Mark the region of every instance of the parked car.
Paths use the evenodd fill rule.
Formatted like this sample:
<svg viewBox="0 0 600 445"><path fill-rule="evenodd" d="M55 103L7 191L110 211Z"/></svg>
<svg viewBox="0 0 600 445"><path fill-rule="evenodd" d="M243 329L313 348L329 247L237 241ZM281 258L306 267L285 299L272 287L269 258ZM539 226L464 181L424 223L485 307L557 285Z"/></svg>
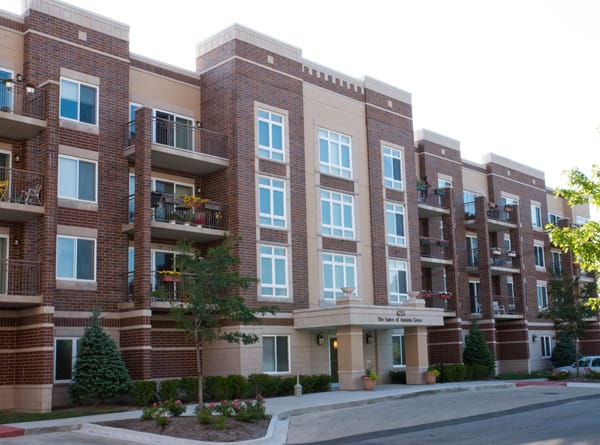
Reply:
<svg viewBox="0 0 600 445"><path fill-rule="evenodd" d="M586 356L579 359L579 372L580 377L584 377L586 373L587 373L591 370L596 372L600 372L600 356ZM553 371L560 372L565 371L570 372L571 376L576 376L577 370L577 361L571 365L557 368Z"/></svg>

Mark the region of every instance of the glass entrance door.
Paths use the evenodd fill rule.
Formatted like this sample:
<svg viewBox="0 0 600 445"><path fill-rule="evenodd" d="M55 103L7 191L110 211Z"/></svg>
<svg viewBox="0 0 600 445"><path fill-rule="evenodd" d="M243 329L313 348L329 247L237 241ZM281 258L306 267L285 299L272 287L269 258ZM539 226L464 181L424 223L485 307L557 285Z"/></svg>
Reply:
<svg viewBox="0 0 600 445"><path fill-rule="evenodd" d="M339 383L338 370L338 345L337 338L333 337L329 337L329 345L330 367L330 374L332 378L333 383Z"/></svg>

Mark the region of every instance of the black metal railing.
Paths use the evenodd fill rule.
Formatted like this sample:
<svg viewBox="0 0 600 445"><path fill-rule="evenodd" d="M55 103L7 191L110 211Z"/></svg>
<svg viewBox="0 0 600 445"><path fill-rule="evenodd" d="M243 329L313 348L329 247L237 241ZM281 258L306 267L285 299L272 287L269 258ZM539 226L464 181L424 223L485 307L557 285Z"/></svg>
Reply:
<svg viewBox="0 0 600 445"><path fill-rule="evenodd" d="M479 265L478 250L479 249L476 248L472 249L468 249L467 252L467 267L478 267Z"/></svg>
<svg viewBox="0 0 600 445"><path fill-rule="evenodd" d="M518 314L517 309L517 305L519 302L517 298L513 296L505 295L494 295L492 305L492 312L496 315L514 315Z"/></svg>
<svg viewBox="0 0 600 445"><path fill-rule="evenodd" d="M164 271L154 271L144 274L143 281L148 284L148 290L151 301L159 301L174 302L178 301L185 302L186 300L182 282L185 279L189 279L193 275L184 274L174 271ZM134 295L134 272L128 272L127 276L128 286L128 301L133 301Z"/></svg>
<svg viewBox="0 0 600 445"><path fill-rule="evenodd" d="M41 188L42 188L43 176L38 173L22 170L0 167L0 201L3 201L33 205L43 206Z"/></svg>
<svg viewBox="0 0 600 445"><path fill-rule="evenodd" d="M516 219L514 206L507 206L500 208L495 205L490 205L487 211L487 215L488 219L498 221L505 222L514 223Z"/></svg>
<svg viewBox="0 0 600 445"><path fill-rule="evenodd" d="M503 252L500 250L493 248L491 250L490 262L490 266L503 267L513 268L515 263L514 259L516 254L509 252Z"/></svg>
<svg viewBox="0 0 600 445"><path fill-rule="evenodd" d="M225 217L226 213L223 204L211 201L205 203L199 208L190 208L185 205L181 197L169 194L158 192L151 192L151 206L149 210L152 221L167 222L174 224L181 224L198 227L204 227L218 229L224 229L226 225ZM135 208L134 195L129 195L128 202L129 223L134 222Z"/></svg>
<svg viewBox="0 0 600 445"><path fill-rule="evenodd" d="M465 220L474 219L476 215L476 210L475 201L469 201L471 202L466 202L463 204L464 208L464 218Z"/></svg>
<svg viewBox="0 0 600 445"><path fill-rule="evenodd" d="M0 112L6 112L40 119L44 119L44 94L43 90L34 87L21 84L9 79L0 80Z"/></svg>
<svg viewBox="0 0 600 445"><path fill-rule="evenodd" d="M422 186L417 186L417 199L419 204L423 204L431 206L445 209L449 209L449 189L445 188L437 189L430 191L426 187Z"/></svg>
<svg viewBox="0 0 600 445"><path fill-rule="evenodd" d="M429 237L425 237L421 236L420 239L420 252L422 257L450 260L451 259L450 242L446 240L437 239Z"/></svg>
<svg viewBox="0 0 600 445"><path fill-rule="evenodd" d="M224 134L202 128L197 128L191 125L169 120L152 117L152 143L167 146L176 149L194 152L213 156L226 159L227 157L226 137ZM127 146L131 146L135 144L135 121L130 121L126 126L126 136Z"/></svg>
<svg viewBox="0 0 600 445"><path fill-rule="evenodd" d="M26 296L35 296L40 295L40 263L37 261L17 260L11 259L5 259L0 261L0 294Z"/></svg>

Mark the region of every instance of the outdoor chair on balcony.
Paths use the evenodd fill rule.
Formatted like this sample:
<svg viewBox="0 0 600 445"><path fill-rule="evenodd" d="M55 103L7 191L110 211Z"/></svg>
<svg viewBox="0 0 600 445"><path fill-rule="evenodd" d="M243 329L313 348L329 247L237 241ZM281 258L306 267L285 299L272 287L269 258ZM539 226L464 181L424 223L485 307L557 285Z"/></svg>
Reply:
<svg viewBox="0 0 600 445"><path fill-rule="evenodd" d="M8 196L9 181L7 180L2 180L4 181L0 181L0 201L4 201L7 200Z"/></svg>
<svg viewBox="0 0 600 445"><path fill-rule="evenodd" d="M501 315L505 315L505 309L504 305L499 304L499 302L495 301L493 303L493 308L494 314Z"/></svg>
<svg viewBox="0 0 600 445"><path fill-rule="evenodd" d="M40 181L26 190L23 190L22 194L23 202L26 204L31 204L40 205L41 203L40 196L42 185Z"/></svg>

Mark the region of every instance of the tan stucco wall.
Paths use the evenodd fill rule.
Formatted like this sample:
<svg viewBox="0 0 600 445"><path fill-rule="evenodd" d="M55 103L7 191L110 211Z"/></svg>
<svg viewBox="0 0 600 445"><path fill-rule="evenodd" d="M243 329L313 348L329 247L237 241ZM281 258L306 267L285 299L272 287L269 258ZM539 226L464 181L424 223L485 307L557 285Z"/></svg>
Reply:
<svg viewBox="0 0 600 445"><path fill-rule="evenodd" d="M463 167L462 171L463 179L463 190L468 191L475 192L487 198L488 196L487 178L485 174L468 168Z"/></svg>
<svg viewBox="0 0 600 445"><path fill-rule="evenodd" d="M320 235L320 203L318 186L320 182L318 151L318 129L322 128L342 133L351 137L353 178L355 185L354 205L356 239L358 245L357 266L357 281L358 287L355 292L366 303L373 303L373 284L371 247L370 204L368 190L368 162L364 104L330 92L315 86L304 84L304 111L307 211L309 298L309 307L319 307L322 294L321 259L322 245Z"/></svg>
<svg viewBox="0 0 600 445"><path fill-rule="evenodd" d="M15 74L22 73L23 71L23 35L19 33L5 29L0 29L0 67L7 69L13 70Z"/></svg>
<svg viewBox="0 0 600 445"><path fill-rule="evenodd" d="M132 68L130 71L130 101L148 107L170 112L199 120L200 116L200 92L199 88L185 83L170 79L154 74Z"/></svg>
<svg viewBox="0 0 600 445"><path fill-rule="evenodd" d="M546 197L548 212L559 215L565 217L570 217L570 209L565 205L565 201L551 194L546 193Z"/></svg>

